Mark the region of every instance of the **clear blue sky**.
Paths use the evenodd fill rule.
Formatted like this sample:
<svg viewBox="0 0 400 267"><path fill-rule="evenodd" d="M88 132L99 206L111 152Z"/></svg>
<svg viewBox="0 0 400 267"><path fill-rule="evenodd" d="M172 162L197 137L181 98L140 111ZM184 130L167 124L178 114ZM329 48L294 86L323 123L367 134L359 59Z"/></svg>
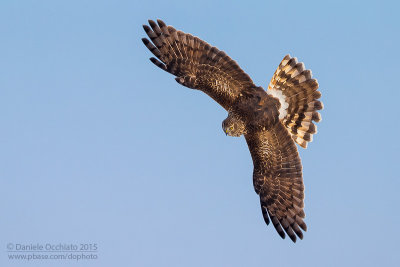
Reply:
<svg viewBox="0 0 400 267"><path fill-rule="evenodd" d="M400 217L399 212L399 124L400 22L398 1L249 1L202 2L174 1L18 1L4 0L0 5L0 266L372 266L399 266ZM273 228L264 224L252 182L252 162L244 139L226 137L220 126L227 113L205 94L182 87L171 76L155 67L148 59L151 55L140 41L145 35L141 27L150 19L160 18L177 28L198 36L228 53L252 78L256 84L266 87L280 60L288 53L299 58L319 81L325 107L317 134L307 150L300 148L306 188L306 220L308 227L304 240L294 244L288 239L282 241ZM58 260L24 261L9 260L6 252L8 243L98 243L98 259L74 262Z"/></svg>

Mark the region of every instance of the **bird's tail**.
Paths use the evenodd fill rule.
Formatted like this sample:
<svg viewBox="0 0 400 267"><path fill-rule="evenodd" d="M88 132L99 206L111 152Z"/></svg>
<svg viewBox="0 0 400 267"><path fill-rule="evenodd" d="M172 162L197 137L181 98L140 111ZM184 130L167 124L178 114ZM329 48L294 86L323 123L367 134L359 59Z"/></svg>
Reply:
<svg viewBox="0 0 400 267"><path fill-rule="evenodd" d="M317 91L318 87L318 83L316 79L312 79L311 71L306 69L303 63L297 61L297 58L293 58L288 55L286 55L275 72L268 87L267 93L274 97L279 99L281 105L279 111L279 117L281 121L286 127L291 134L294 141L304 148L307 148L307 143L312 141L313 134L317 133L317 128L313 121L318 123L321 119L321 115L317 111L323 109L323 104L318 100L321 96L321 92Z"/></svg>

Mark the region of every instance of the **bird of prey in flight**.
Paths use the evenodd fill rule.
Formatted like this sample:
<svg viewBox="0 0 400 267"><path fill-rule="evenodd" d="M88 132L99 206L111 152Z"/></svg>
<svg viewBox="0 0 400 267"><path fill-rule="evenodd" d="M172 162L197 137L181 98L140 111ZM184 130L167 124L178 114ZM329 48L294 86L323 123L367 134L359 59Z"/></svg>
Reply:
<svg viewBox="0 0 400 267"><path fill-rule="evenodd" d="M266 224L272 223L279 235L285 239L285 233L296 243L296 236L302 239L307 227L304 221L304 188L302 176L302 166L295 143L305 148L317 131L314 122L318 122L322 119L318 112L324 105L318 100L322 94L317 90L319 86L317 80L312 78L311 71L305 68L304 64L289 55L285 56L272 77L267 90L255 85L249 76L227 54L195 36L179 31L160 20L156 22L149 20L149 26L145 25L143 27L150 40L143 38L143 43L155 55L149 59L158 67L175 76L178 83L189 88L203 91L218 103L228 112L228 116L222 123L222 127L225 134L238 137L244 135L250 151L254 166L253 175L254 188L260 199L262 214Z"/></svg>

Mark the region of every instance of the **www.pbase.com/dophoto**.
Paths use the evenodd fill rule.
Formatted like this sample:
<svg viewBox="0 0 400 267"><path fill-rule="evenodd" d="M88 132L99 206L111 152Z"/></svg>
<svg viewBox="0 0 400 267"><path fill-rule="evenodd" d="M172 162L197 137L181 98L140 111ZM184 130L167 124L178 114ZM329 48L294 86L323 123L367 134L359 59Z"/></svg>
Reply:
<svg viewBox="0 0 400 267"><path fill-rule="evenodd" d="M205 0L200 2L175 1L1 1L0 6L1 57L0 64L0 166L0 202L4 219L0 221L3 252L0 258L0 266L61 266L72 264L83 266L322 266L398 266L400 261L397 247L400 219L396 214L400 182L395 168L400 148L396 138L399 131L397 104L400 94L397 85L400 37L399 3L395 1L273 1L234 2Z"/></svg>

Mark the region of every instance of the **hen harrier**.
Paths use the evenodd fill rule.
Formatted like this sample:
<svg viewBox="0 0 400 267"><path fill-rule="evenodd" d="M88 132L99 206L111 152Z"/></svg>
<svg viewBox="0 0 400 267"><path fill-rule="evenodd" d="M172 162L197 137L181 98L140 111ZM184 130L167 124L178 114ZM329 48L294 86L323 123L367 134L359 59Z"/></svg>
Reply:
<svg viewBox="0 0 400 267"><path fill-rule="evenodd" d="M177 82L189 88L201 90L212 98L228 111L228 116L222 123L223 131L228 135L237 137L244 135L250 151L254 165L253 182L256 193L260 196L261 211L266 224L272 223L280 236L285 239L285 231L294 243L297 235L301 240L304 236L301 230L306 231L307 227L304 221L304 187L302 177L302 167L295 142L305 149L316 132L316 125L312 122L319 122L322 118L317 111L323 108L322 103L318 100L321 96L317 80L312 78L311 71L306 69L304 64L289 55L284 57L273 76L266 91L261 87L256 86L248 75L240 68L236 62L223 52L196 37L181 31L177 31L160 20L155 21L149 20L150 26L142 25L150 40L143 37L142 41L155 56L149 59L158 67L174 75Z"/></svg>

